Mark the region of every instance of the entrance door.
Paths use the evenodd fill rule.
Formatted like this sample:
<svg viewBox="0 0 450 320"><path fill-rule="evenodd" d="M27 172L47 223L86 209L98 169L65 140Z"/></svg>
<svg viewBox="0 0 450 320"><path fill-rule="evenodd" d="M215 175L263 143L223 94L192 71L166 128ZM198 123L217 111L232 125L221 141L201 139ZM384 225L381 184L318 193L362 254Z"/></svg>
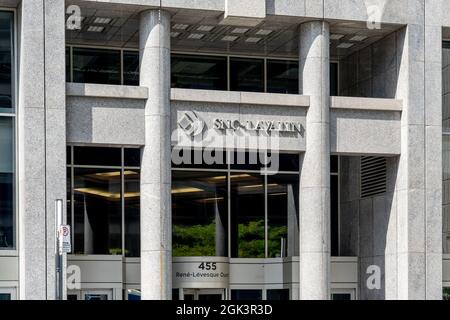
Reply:
<svg viewBox="0 0 450 320"><path fill-rule="evenodd" d="M112 290L82 290L80 291L69 291L67 295L67 299L70 300L112 300Z"/></svg>
<svg viewBox="0 0 450 320"><path fill-rule="evenodd" d="M355 289L334 289L334 287L331 291L331 300L356 300Z"/></svg>
<svg viewBox="0 0 450 320"><path fill-rule="evenodd" d="M179 291L181 291L181 300L196 301L220 301L225 300L225 290L223 289L184 289Z"/></svg>

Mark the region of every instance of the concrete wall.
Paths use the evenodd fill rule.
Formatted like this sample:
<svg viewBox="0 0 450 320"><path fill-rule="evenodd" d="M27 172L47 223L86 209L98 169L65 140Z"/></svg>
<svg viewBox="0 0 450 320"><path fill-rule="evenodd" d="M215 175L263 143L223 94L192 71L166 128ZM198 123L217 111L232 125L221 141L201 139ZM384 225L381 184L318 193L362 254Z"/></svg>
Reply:
<svg viewBox="0 0 450 320"><path fill-rule="evenodd" d="M396 155L400 154L401 137L400 130L400 124L401 112L395 111L354 110L342 109L332 109L330 121L331 152L343 154L367 154L390 155Z"/></svg>
<svg viewBox="0 0 450 320"><path fill-rule="evenodd" d="M390 270L392 263L396 263L392 257L396 250L396 221L395 175L398 157L387 158L388 167L387 172L387 192L376 196L362 199L360 192L360 157L341 157L340 166L341 171L340 190L341 199L340 210L340 256L359 256L359 284L360 300L382 300L387 298L386 289L387 283L391 285L397 281ZM381 268L381 289L369 290L365 284L368 278L367 269L370 265L375 265Z"/></svg>
<svg viewBox="0 0 450 320"><path fill-rule="evenodd" d="M144 100L131 99L98 98L96 97L69 97L67 100L67 115L66 119L67 127L67 143L76 144L111 144L134 145L144 145L144 135L145 131L144 126Z"/></svg>

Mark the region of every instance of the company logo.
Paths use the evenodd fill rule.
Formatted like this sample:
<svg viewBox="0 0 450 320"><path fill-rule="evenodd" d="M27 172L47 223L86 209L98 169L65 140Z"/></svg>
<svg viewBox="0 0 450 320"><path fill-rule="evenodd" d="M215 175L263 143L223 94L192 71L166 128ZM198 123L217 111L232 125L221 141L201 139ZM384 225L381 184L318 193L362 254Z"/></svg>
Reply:
<svg viewBox="0 0 450 320"><path fill-rule="evenodd" d="M196 113L192 111L187 111L183 116L178 122L179 127L184 130L185 133L190 136L194 137L199 135L203 133L205 127L205 123L198 117Z"/></svg>

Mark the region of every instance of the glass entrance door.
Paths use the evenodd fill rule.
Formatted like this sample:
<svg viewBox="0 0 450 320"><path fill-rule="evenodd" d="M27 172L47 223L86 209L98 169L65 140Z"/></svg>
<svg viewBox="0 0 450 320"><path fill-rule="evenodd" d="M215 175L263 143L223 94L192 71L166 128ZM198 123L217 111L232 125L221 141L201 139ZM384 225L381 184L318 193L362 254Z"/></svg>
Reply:
<svg viewBox="0 0 450 320"><path fill-rule="evenodd" d="M183 300L194 301L220 301L225 300L225 289L185 289L181 290L181 299Z"/></svg>

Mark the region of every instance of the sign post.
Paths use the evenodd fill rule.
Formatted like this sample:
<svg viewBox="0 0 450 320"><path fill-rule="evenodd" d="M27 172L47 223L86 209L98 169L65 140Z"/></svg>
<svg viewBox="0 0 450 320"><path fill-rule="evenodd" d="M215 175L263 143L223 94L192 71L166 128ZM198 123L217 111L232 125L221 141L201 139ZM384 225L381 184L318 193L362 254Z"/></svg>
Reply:
<svg viewBox="0 0 450 320"><path fill-rule="evenodd" d="M64 262L64 253L71 253L71 233L70 226L63 224L63 200L59 199L55 201L56 232L56 296L56 300L64 300L64 272L63 268Z"/></svg>

